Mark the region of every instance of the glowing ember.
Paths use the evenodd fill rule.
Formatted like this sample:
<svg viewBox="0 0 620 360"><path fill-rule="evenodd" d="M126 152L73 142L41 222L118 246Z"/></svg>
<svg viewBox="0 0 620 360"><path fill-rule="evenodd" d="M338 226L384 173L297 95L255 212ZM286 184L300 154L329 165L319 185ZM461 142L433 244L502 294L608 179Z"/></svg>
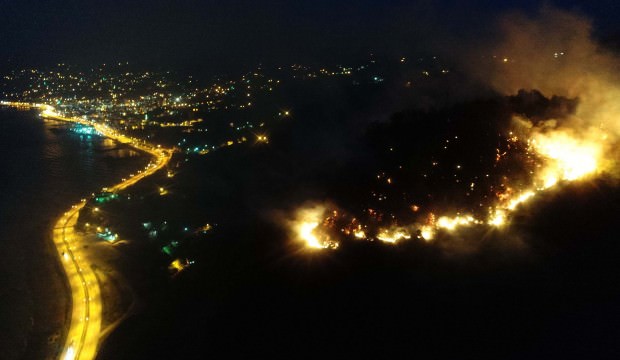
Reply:
<svg viewBox="0 0 620 360"><path fill-rule="evenodd" d="M362 230L354 230L353 233L354 237L358 239L365 239L366 237L366 235L364 231Z"/></svg>
<svg viewBox="0 0 620 360"><path fill-rule="evenodd" d="M393 229L384 229L380 230L376 237L380 241L391 243L395 243L400 240L405 239L410 239L411 237L407 231L399 228Z"/></svg>
<svg viewBox="0 0 620 360"><path fill-rule="evenodd" d="M506 209L513 211L517 206L525 202L536 194L534 191L528 190L523 193L516 198L509 201L506 207Z"/></svg>
<svg viewBox="0 0 620 360"><path fill-rule="evenodd" d="M398 228L393 229L381 229L377 235L377 239L388 243L395 244L397 241L405 239L406 240L411 239L411 236L406 230Z"/></svg>
<svg viewBox="0 0 620 360"><path fill-rule="evenodd" d="M506 213L504 210L498 209L491 213L491 214L488 221L488 224L492 226L499 227L500 227L506 224Z"/></svg>
<svg viewBox="0 0 620 360"><path fill-rule="evenodd" d="M455 230L459 226L469 226L475 224L479 224L480 222L470 215L464 216L460 216L460 215L452 218L445 216L440 217L437 221L436 227L444 229L450 231Z"/></svg>
<svg viewBox="0 0 620 360"><path fill-rule="evenodd" d="M431 226L425 225L420 229L420 233L424 240L429 241L433 239L434 237L434 230Z"/></svg>

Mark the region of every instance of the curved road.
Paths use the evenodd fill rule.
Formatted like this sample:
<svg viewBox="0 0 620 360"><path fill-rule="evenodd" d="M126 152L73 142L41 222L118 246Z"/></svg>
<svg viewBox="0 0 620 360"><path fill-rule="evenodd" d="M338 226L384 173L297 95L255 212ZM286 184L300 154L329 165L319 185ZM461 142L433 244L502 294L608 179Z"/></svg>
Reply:
<svg viewBox="0 0 620 360"><path fill-rule="evenodd" d="M77 222L79 212L84 206L86 202L81 202L63 215L58 221L53 230L53 240L60 257L69 282L72 295L72 310L66 345L61 359L91 359L95 357L101 323L102 306L99 285L92 269L84 258L82 252L83 246L80 236L76 234L74 229Z"/></svg>
<svg viewBox="0 0 620 360"><path fill-rule="evenodd" d="M101 329L102 315L103 306L99 284L87 256L83 250L86 244L82 237L76 234L75 228L80 210L86 205L86 199L72 206L56 223L53 229L53 240L68 280L72 295L72 308L70 322L65 345L61 353L61 359L65 360L82 359L94 359L97 352ZM43 109L42 116L58 120L74 122L92 126L105 136L153 155L155 159L141 172L105 190L112 191L118 191L126 188L162 169L168 163L172 156L172 150L147 145L134 138L127 137L104 125L76 118L66 118L56 113L53 107L46 105L35 105L31 106ZM10 105L5 102L1 105Z"/></svg>

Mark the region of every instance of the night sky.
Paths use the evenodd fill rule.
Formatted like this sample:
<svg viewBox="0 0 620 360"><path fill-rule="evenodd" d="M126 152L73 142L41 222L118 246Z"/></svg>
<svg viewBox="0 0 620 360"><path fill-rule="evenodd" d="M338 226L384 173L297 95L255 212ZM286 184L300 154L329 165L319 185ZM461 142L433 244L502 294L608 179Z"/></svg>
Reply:
<svg viewBox="0 0 620 360"><path fill-rule="evenodd" d="M32 0L14 1L2 0L0 4L0 33L3 41L0 58L3 63L10 61L9 68L18 65L46 65L60 62L87 65L121 61L128 61L141 66L169 68L189 72L218 73L241 67L251 67L260 62L286 63L293 62L344 62L372 52L398 56L405 53L420 52L449 51L456 44L489 36L489 27L499 15L514 9L530 13L540 8L542 1L453 1L409 1L397 0L375 1L240 1L152 0L122 1ZM595 1L560 1L546 2L558 7L579 12L592 19L596 29L604 35L619 33L615 20L620 6L616 0Z"/></svg>

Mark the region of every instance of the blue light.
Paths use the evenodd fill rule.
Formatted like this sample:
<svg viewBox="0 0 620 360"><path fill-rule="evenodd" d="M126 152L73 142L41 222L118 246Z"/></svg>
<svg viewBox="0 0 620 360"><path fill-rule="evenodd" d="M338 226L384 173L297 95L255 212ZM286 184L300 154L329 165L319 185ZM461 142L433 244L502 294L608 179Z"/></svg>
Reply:
<svg viewBox="0 0 620 360"><path fill-rule="evenodd" d="M79 124L74 126L71 130L72 131L78 134L83 135L88 135L89 137L92 135L102 136L103 135L94 128L94 127L86 125Z"/></svg>

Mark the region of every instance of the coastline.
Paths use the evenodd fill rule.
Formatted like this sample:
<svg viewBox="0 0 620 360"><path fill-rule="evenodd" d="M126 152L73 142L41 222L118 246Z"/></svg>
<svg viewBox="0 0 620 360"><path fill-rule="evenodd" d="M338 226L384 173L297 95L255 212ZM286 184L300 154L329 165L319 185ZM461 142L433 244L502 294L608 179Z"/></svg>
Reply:
<svg viewBox="0 0 620 360"><path fill-rule="evenodd" d="M78 203L73 205L53 224L51 231L53 244L58 257L55 266L61 265L66 279L65 286L71 290L71 302L67 301L64 329L60 330L60 337L66 339L59 358L66 359L91 359L95 358L101 338L112 330L108 327L105 331L105 335L101 333L103 306L101 288L92 263L89 258L90 254L83 249L88 247L88 239L76 232L75 227L80 211L88 204L85 198ZM0 105L21 109L40 109L41 117L91 126L104 136L150 155L155 159L143 171L128 179L104 189L108 191L118 191L126 188L166 166L172 155L172 151L148 145L137 139L127 137L104 125L78 118L67 118L59 114L49 105L2 101Z"/></svg>

